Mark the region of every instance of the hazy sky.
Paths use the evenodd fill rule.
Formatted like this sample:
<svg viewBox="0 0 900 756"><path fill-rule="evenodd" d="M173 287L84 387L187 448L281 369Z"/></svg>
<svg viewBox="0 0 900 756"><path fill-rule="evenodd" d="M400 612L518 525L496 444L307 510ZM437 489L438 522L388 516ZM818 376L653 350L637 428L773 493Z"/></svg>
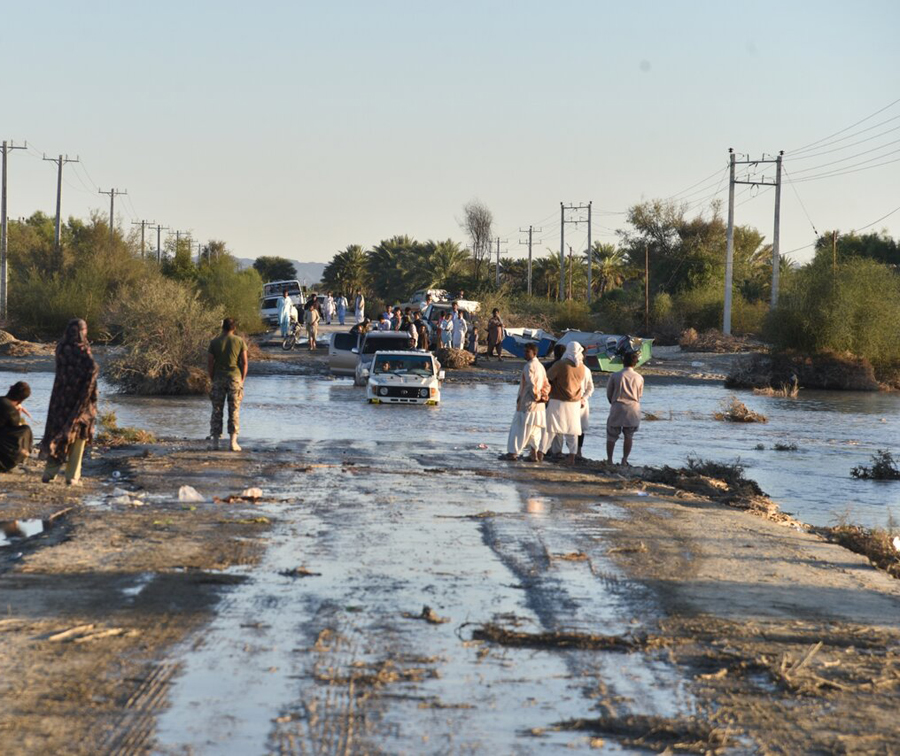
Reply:
<svg viewBox="0 0 900 756"><path fill-rule="evenodd" d="M785 149L787 174L797 179L858 167L864 170L794 185L817 228L859 228L900 206L900 162L871 167L900 157L900 102L833 139L868 131L791 157L790 151L829 136L900 98L900 5L896 1L722 2L259 2L51 2L5 3L0 30L0 138L28 141L35 149L10 156L10 217L55 208L55 170L39 153L81 155L82 166L66 166L63 215L109 208L93 184L129 190L116 207L121 224L141 217L194 233L194 239L223 238L238 256L278 255L323 262L348 243L372 244L393 234L465 240L458 224L464 202L477 196L491 208L510 254L525 254L518 228L532 223L544 227L542 248L559 246L559 202L594 202L595 238L609 240L625 219L615 213L644 198L669 196L711 176L685 195L692 202L722 189L728 147L753 155ZM792 187L784 184L782 246L784 252L814 241L813 230ZM737 208L736 222L753 224L771 238L773 193L768 190ZM875 226L900 236L900 211ZM583 245L585 228L570 228L568 240Z"/></svg>

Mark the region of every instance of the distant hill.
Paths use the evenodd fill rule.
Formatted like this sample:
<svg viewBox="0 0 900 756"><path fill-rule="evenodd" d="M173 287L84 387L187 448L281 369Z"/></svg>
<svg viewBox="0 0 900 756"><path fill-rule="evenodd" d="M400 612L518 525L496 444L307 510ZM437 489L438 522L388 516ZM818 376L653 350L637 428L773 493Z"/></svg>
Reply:
<svg viewBox="0 0 900 756"><path fill-rule="evenodd" d="M298 274L298 279L302 284L309 285L313 285L320 282L326 264L315 262L303 262L291 259L294 264ZM252 267L254 259L248 258L237 258L242 267Z"/></svg>

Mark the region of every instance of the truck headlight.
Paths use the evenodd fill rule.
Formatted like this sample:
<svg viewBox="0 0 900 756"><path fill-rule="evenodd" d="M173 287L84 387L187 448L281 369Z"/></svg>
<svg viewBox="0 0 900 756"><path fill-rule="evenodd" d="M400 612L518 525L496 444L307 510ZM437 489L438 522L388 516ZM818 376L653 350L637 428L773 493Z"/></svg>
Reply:
<svg viewBox="0 0 900 756"><path fill-rule="evenodd" d="M388 391L387 387L380 387L378 391L379 395L384 396L388 395Z"/></svg>
<svg viewBox="0 0 900 756"><path fill-rule="evenodd" d="M419 392L420 397L421 397L425 398L429 396L429 390L426 388L421 388Z"/></svg>

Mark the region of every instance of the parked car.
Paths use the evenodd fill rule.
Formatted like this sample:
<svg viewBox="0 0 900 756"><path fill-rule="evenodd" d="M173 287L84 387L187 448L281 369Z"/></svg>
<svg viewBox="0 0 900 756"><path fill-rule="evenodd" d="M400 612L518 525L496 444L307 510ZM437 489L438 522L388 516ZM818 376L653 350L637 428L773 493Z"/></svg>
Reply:
<svg viewBox="0 0 900 756"><path fill-rule="evenodd" d="M386 331L374 331L367 333L364 337L361 345L356 351L358 355L358 360L355 367L355 384L359 386L365 386L368 380L372 361L377 351L408 351L410 347L410 340L408 335L402 332Z"/></svg>
<svg viewBox="0 0 900 756"><path fill-rule="evenodd" d="M330 370L333 375L354 376L358 357L359 335L346 332L336 332L331 334L328 353Z"/></svg>
<svg viewBox="0 0 900 756"><path fill-rule="evenodd" d="M260 318L269 326L278 325L278 300L282 298L284 290L287 289L290 298L301 313L306 300L306 291L297 280L286 280L264 283L263 288L263 295L260 301Z"/></svg>
<svg viewBox="0 0 900 756"><path fill-rule="evenodd" d="M444 371L440 369L440 363L428 352L407 350L401 351L379 351L374 354L371 366L371 371L366 386L366 399L371 404L400 404L439 405L441 398L440 389L444 376Z"/></svg>

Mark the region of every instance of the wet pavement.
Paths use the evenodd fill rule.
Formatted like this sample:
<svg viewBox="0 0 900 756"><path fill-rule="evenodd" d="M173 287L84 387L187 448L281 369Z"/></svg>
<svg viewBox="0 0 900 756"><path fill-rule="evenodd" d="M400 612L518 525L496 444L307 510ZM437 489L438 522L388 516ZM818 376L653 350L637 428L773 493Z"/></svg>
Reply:
<svg viewBox="0 0 900 756"><path fill-rule="evenodd" d="M547 496L533 496L513 483L485 477L481 470L452 471L435 469L428 451L385 462L370 444L330 444L316 451L344 464L298 468L278 490L299 503L261 505L262 513L276 521L263 563L245 571L249 580L225 593L215 620L177 656L183 668L169 693L171 707L159 720L157 734L160 753L307 753L358 752L413 753L550 753L565 745L576 752L592 750L588 738L570 733L530 733L573 717L596 715L599 699L623 712L672 716L693 712L693 703L677 672L660 656L611 652L507 649L470 641L472 625L491 621L529 631L564 630L623 635L654 615L653 597L618 573L605 556L604 520L616 514L614 503L596 500L562 504ZM297 566L316 574L304 578L284 574ZM439 625L417 618L427 604ZM613 742L605 752L621 752ZM577 561L564 557L580 551Z"/></svg>
<svg viewBox="0 0 900 756"><path fill-rule="evenodd" d="M798 399L758 396L748 392L733 392L713 382L646 386L642 409L663 419L644 423L635 441L634 463L681 466L689 453L720 461L741 460L754 480L787 511L810 525L831 525L840 517L866 525L884 527L891 511L900 518L900 486L887 482L853 480L849 472L855 465L866 464L877 449L895 449L900 433L900 395L887 393L802 391ZM369 406L350 381L296 376L249 376L242 413L242 443L279 443L302 439L318 443L355 439L390 448L389 455L408 453L423 443L432 445L435 466L453 465L460 455L490 460L504 450L515 399L515 383L444 384L441 407L404 408ZM129 397L116 394L101 384L101 411L115 410L120 426L135 425L164 437L201 438L207 434L209 403L204 397ZM592 428L586 436L585 455L597 459L604 458L605 399L601 377L592 402ZM733 395L769 418L767 424L736 424L713 421L711 414ZM31 373L26 376L35 392L28 405L35 419L36 436L41 433L53 377L51 373ZM0 372L0 386L23 378L22 374ZM774 445L794 443L797 451L775 451Z"/></svg>

